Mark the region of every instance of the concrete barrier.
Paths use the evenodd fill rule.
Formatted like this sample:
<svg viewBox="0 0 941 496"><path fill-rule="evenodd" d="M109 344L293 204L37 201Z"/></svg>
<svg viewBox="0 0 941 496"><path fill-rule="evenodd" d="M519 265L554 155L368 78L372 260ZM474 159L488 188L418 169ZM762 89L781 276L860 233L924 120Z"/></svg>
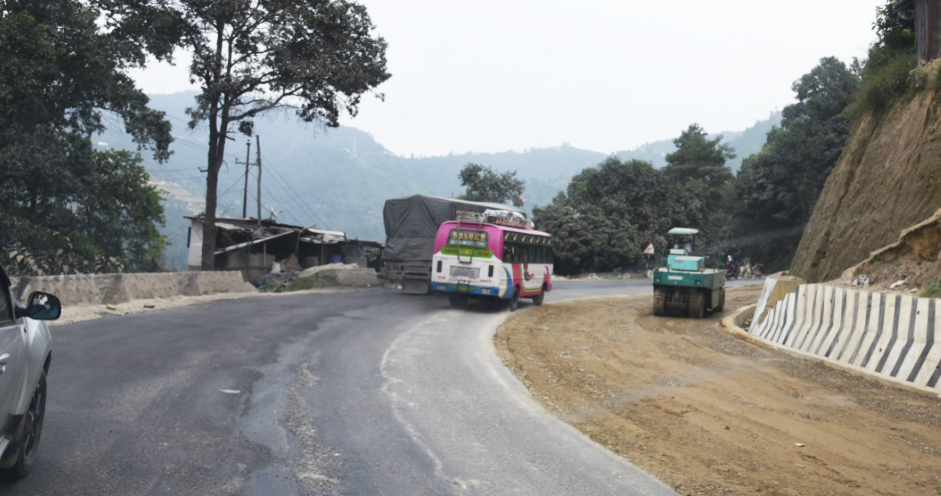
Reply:
<svg viewBox="0 0 941 496"><path fill-rule="evenodd" d="M24 301L32 291L44 291L57 295L64 305L112 304L125 302L134 299L157 298L168 298L174 296L194 296L225 292L251 292L256 290L252 285L244 281L241 273L236 271L212 271L206 272L150 273L122 274L87 274L12 278L14 296L20 301Z"/></svg>
<svg viewBox="0 0 941 496"><path fill-rule="evenodd" d="M895 294L876 293L821 284L803 284L771 307L760 324L751 326L748 333L753 339L789 352L822 360L848 370L922 391L941 393L941 317L940 300ZM728 322L740 327L742 322Z"/></svg>
<svg viewBox="0 0 941 496"><path fill-rule="evenodd" d="M755 310L755 314L749 329L753 330L764 323L764 318L767 314L767 311L788 294L794 292L800 284L805 284L806 281L790 275L786 271L770 275L766 278L760 298Z"/></svg>

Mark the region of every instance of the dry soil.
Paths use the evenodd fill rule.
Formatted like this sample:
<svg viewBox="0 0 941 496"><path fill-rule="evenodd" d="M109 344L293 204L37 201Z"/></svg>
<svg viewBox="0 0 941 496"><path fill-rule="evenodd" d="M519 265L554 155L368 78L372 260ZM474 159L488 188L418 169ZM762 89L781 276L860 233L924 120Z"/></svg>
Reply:
<svg viewBox="0 0 941 496"><path fill-rule="evenodd" d="M585 299L547 305L512 316L494 336L497 351L507 366L517 374L540 403L586 435L675 488L681 494L858 495L941 495L941 399L895 388L740 340L719 329L720 314L701 320L652 317L650 296ZM727 309L756 302L760 287L732 289L727 293Z"/></svg>

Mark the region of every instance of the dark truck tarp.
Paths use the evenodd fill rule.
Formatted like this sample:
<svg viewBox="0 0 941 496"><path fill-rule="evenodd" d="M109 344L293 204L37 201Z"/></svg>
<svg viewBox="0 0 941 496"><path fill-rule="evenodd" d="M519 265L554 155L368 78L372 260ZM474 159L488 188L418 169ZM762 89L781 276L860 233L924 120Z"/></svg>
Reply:
<svg viewBox="0 0 941 496"><path fill-rule="evenodd" d="M410 197L386 200L383 213L384 223L387 238L382 257L386 260L426 260L430 262L432 258L436 233L443 222L456 219L456 211L483 212L488 209L516 211L526 216L524 211L516 207L500 204L476 202L420 195Z"/></svg>

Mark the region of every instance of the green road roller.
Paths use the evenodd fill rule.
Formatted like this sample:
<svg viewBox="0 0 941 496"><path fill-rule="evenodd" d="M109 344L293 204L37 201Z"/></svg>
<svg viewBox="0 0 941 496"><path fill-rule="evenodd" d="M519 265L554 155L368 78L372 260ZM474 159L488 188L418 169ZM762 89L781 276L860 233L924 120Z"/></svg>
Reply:
<svg viewBox="0 0 941 496"><path fill-rule="evenodd" d="M673 228L668 232L673 238L672 248L667 251L665 267L661 266L653 271L653 279L654 295L653 312L655 316L670 316L702 318L705 312L710 311L716 312L723 310L725 297L725 271L717 268L706 268L706 257L693 255L693 246L698 230L687 228Z"/></svg>

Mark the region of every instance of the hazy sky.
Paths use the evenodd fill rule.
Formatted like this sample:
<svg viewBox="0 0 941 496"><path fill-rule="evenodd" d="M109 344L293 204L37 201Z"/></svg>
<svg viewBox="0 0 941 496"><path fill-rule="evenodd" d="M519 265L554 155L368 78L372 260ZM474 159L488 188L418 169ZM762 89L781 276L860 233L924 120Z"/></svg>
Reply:
<svg viewBox="0 0 941 496"><path fill-rule="evenodd" d="M397 155L440 155L452 152L493 152L567 144L604 153L627 149L648 142L675 137L692 122L700 123L709 132L742 130L795 100L790 85L823 57L833 55L848 63L855 57L864 58L873 37L874 8L886 0L792 0L785 2L730 0L620 1L490 0L462 3L437 0L364 0L379 34L389 42L388 65L393 78L379 88L386 96L385 102L366 96L356 119L345 118L342 122L373 134L380 143ZM132 73L146 93L170 93L191 89L187 79L188 58L183 53L176 67L163 65Z"/></svg>

